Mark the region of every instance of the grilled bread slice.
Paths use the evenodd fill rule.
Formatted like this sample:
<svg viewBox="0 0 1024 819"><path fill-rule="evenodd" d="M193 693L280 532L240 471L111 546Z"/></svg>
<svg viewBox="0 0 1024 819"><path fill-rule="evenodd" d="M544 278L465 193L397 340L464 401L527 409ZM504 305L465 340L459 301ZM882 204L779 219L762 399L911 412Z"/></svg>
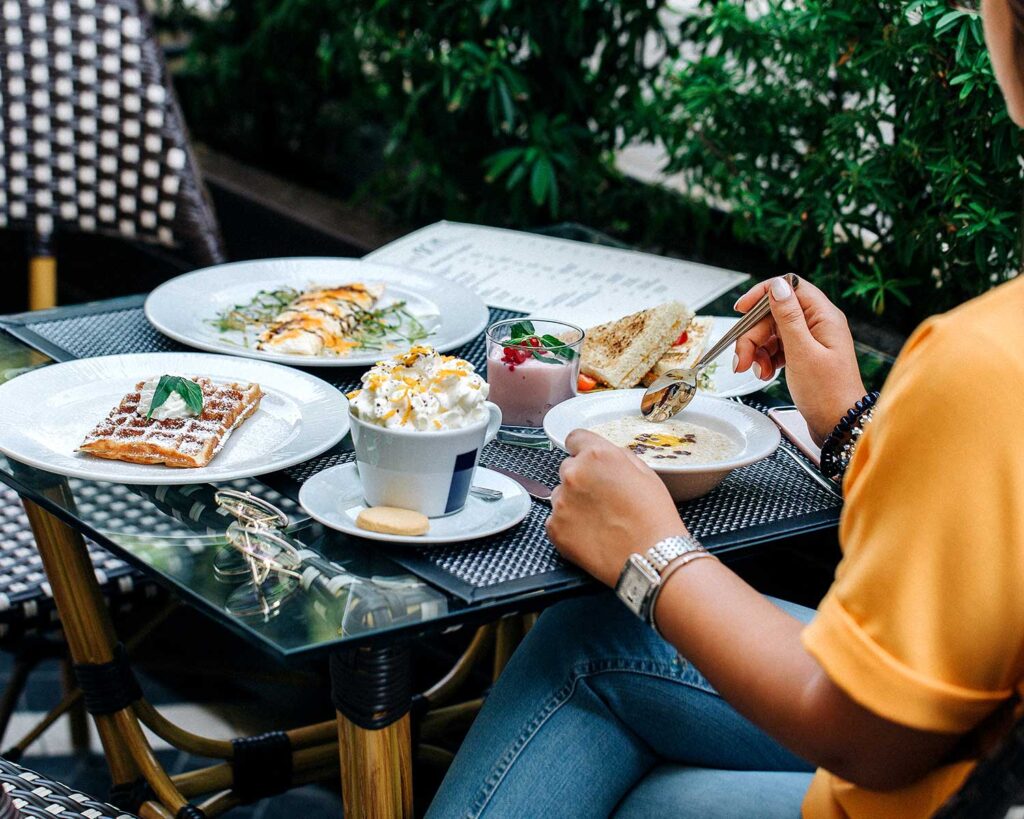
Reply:
<svg viewBox="0 0 1024 819"><path fill-rule="evenodd" d="M650 372L645 375L642 383L647 386L666 373L674 369L683 369L692 367L707 348L714 322L713 317L700 316L693 318L685 329L686 337L682 344L674 345L660 358Z"/></svg>
<svg viewBox="0 0 1024 819"><path fill-rule="evenodd" d="M613 388L630 388L636 386L679 336L693 316L692 311L680 302L669 302L587 330L581 358L581 371Z"/></svg>

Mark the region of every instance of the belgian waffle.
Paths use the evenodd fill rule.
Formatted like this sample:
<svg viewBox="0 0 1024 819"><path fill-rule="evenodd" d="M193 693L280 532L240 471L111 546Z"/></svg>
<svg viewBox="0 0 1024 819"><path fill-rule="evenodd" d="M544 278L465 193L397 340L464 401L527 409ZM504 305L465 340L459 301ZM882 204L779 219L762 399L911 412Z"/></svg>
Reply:
<svg viewBox="0 0 1024 819"><path fill-rule="evenodd" d="M199 416L176 419L161 419L147 418L137 412L140 400L140 391L146 382L142 380L87 436L78 450L98 457L144 464L163 464L169 467L182 468L203 467L211 461L234 430L257 410L263 393L257 384L216 384L203 376L193 379L203 390L203 410Z"/></svg>

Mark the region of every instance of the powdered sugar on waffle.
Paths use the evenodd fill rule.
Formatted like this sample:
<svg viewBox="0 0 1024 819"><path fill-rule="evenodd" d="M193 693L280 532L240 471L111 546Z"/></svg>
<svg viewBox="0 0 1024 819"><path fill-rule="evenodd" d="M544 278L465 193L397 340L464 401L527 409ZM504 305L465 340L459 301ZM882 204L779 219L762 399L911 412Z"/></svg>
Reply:
<svg viewBox="0 0 1024 819"><path fill-rule="evenodd" d="M165 463L170 466L195 467L206 465L223 446L233 430L255 411L262 393L256 384L216 384L206 377L194 377L203 392L203 410L200 416L162 419L146 418L138 412L141 390L146 382L142 381L87 435L79 449L97 456L141 463Z"/></svg>

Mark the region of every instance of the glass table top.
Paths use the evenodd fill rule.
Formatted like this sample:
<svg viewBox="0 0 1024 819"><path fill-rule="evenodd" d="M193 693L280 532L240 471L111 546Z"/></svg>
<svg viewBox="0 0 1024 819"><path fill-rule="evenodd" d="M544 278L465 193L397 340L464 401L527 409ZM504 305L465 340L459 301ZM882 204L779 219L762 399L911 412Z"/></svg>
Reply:
<svg viewBox="0 0 1024 819"><path fill-rule="evenodd" d="M318 654L343 645L352 646L471 623L489 622L507 613L531 611L592 587L582 576L546 589L514 593L470 603L425 581L396 562L388 546L353 538L311 522L294 500L255 480L236 481L220 486L141 487L68 479L0 458L0 479L52 512L249 641L279 657ZM235 519L216 504L217 488L247 490L280 507L290 519L288 525L275 528L265 540L253 543L230 526ZM0 383L32 368L47 365L50 359L10 335L0 332ZM869 389L879 387L892 360L867 348L857 350ZM727 294L700 312L728 316L739 291ZM766 391L770 403L782 404L790 402L784 377Z"/></svg>

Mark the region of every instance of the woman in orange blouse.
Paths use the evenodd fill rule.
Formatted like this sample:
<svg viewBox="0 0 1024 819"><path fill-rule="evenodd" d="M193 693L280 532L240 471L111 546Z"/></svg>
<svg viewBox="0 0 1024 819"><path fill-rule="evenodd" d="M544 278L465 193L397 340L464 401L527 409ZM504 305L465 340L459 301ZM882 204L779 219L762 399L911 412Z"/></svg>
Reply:
<svg viewBox="0 0 1024 819"><path fill-rule="evenodd" d="M953 311L925 322L908 342L885 385L870 424L853 424L861 434L843 479L846 502L839 531L844 557L817 613L764 598L716 559L677 559L664 568L652 619L664 641L610 596L562 604L543 615L489 698L433 805L434 816L701 816L927 817L958 789L982 752L1006 732L1024 689L1024 282L1020 277ZM571 434L548 532L560 552L612 587L630 556L688 534L661 481L634 456L583 430ZM757 285L736 304L744 312L768 289L773 315L737 344L736 369L754 368L765 379L785 364L791 393L819 443L864 393L845 319L820 291L805 282L795 293L782 278ZM986 40L1011 116L1024 126L1024 1L984 0Z"/></svg>

